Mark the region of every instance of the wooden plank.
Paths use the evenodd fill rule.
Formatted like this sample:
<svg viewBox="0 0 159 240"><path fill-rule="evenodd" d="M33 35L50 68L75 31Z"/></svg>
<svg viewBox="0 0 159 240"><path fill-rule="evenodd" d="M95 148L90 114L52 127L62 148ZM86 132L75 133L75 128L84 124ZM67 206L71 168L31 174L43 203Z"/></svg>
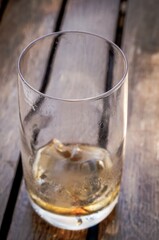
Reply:
<svg viewBox="0 0 159 240"><path fill-rule="evenodd" d="M119 1L113 0L105 0L107 1L101 0L97 1L93 0L86 0L88 1L80 0L70 0L68 5L67 6L67 11L64 22L63 23L62 29L65 30L75 30L93 32L93 33L101 35L108 38L108 39L113 40L115 36L116 24L118 13Z"/></svg>
<svg viewBox="0 0 159 240"><path fill-rule="evenodd" d="M127 141L127 150L122 189L117 214L110 223L104 221L101 226L99 239L105 240L110 239L117 240L121 239L150 240L157 240L159 235L159 149L159 110L158 106L159 98L159 40L158 42L159 34L159 20L158 16L159 0L145 1L139 0L131 0L129 3L126 27L124 41L124 48L129 60L129 119Z"/></svg>
<svg viewBox="0 0 159 240"><path fill-rule="evenodd" d="M118 13L119 1L113 0L99 0L101 1L91 0L86 1L84 0L70 0L67 5L67 7L63 23L62 30L79 30L93 32L107 37L113 40L114 38L116 28L116 24ZM87 230L76 232L60 230L49 226L36 216L33 221L33 217L30 205L29 206L28 200L24 186L22 185L21 189L15 210L11 227L9 234L8 239L12 239L12 235L16 240L21 239L22 235L24 240L29 238L30 239L66 239L78 239L82 240L86 239ZM19 224L26 227L19 228ZM55 237L54 234L58 234Z"/></svg>
<svg viewBox="0 0 159 240"><path fill-rule="evenodd" d="M8 5L4 15L0 27L0 79L1 83L0 106L0 130L1 136L0 147L1 151L0 158L0 224L2 220L12 183L19 154L19 139L17 95L17 87L16 83L17 77L17 60L20 53L25 46L33 39L41 35L52 31L59 9L61 1L57 0L53 1L47 1L43 0L37 1L26 0L17 1L11 0Z"/></svg>
<svg viewBox="0 0 159 240"><path fill-rule="evenodd" d="M91 97L102 93L105 91L106 73L107 71L106 64L109 53L109 48L106 48L102 41L99 39L93 39L89 36L85 37L82 46L82 38L78 35L71 39L67 39L67 35L60 41L60 45L56 52L56 56L50 78L50 82L47 91L48 94L56 97L69 98L82 98ZM63 23L62 30L69 30L67 29L92 32L103 36L113 40L115 34L117 17L117 10L115 16L112 15L113 11L118 9L118 3L115 4L111 1L94 1L90 0L83 2L83 0L77 1L69 1L66 11L69 11L70 15L67 15ZM74 116L66 122L66 117L65 106L55 105L55 109L61 107L60 116L55 118L53 124L58 126L61 121L60 127L55 127L53 134L50 128L48 132L48 137L51 134L63 142L67 142L66 137L74 143L76 142L81 143L88 143L94 145L98 142L99 134L99 129L96 127L101 118L100 114L94 114L95 107L90 104L89 107L85 107L85 111L89 117L87 118L84 113L78 111L78 109L73 110L72 106L68 111ZM102 101L98 106L99 109L103 107ZM75 132L80 132L83 134L80 135ZM63 130L62 126L66 126ZM112 17L114 18L112 24ZM110 7L112 11L109 11ZM92 137L90 139L90 133Z"/></svg>

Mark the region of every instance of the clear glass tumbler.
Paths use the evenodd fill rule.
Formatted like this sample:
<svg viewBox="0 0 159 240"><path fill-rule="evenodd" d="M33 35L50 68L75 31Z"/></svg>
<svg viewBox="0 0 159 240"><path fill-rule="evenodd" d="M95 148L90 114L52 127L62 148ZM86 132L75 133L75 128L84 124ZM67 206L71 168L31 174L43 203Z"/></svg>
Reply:
<svg viewBox="0 0 159 240"><path fill-rule="evenodd" d="M18 64L18 86L22 160L24 177L29 198L33 209L45 220L55 226L66 229L75 230L87 228L96 224L108 216L116 204L118 199L121 181L124 155L127 119L127 61L122 51L113 43L102 37L89 33L73 31L68 31L48 34L37 39L28 45L21 53Z"/></svg>

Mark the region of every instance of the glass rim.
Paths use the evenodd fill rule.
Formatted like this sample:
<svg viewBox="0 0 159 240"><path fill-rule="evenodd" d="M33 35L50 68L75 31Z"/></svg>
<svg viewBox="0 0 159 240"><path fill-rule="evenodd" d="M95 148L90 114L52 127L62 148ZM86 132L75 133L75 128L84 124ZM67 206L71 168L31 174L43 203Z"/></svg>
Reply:
<svg viewBox="0 0 159 240"><path fill-rule="evenodd" d="M23 83L33 91L45 98L67 102L73 102L92 101L102 99L107 97L111 95L121 87L126 80L126 79L128 72L128 62L126 57L123 51L115 43L100 35L89 32L83 31L58 31L56 32L52 32L48 34L42 35L42 36L35 39L28 44L22 51L18 59L18 74L20 77L21 81L23 81ZM76 98L70 98L72 99L54 97L45 93L43 93L35 88L31 85L29 83L23 76L20 65L22 59L30 48L39 41L45 38L52 36L64 34L68 34L66 33L78 33L85 34L103 39L105 41L114 48L118 51L123 58L124 65L124 69L122 77L111 89L102 93L92 97L75 99Z"/></svg>

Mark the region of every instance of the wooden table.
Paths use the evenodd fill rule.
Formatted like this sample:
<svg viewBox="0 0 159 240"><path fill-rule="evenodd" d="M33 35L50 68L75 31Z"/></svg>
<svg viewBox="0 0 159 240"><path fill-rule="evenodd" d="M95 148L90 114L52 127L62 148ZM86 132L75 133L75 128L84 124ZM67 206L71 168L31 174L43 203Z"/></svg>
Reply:
<svg viewBox="0 0 159 240"><path fill-rule="evenodd" d="M0 35L0 152L0 222L1 226L0 239L17 240L94 240L104 240L108 239L113 240L159 240L159 106L159 19L158 15L159 7L159 0L52 0L8 0L1 2L0 6L1 10ZM18 117L17 96L17 69L16 67L17 59L22 49L32 40L44 34L59 30L79 30L92 32L108 38L116 42L125 52L129 62L129 104L128 127L126 157L120 197L119 202L116 208L109 217L98 225L90 229L77 232L62 230L50 226L37 216L32 210L27 197L23 180L19 147Z"/></svg>

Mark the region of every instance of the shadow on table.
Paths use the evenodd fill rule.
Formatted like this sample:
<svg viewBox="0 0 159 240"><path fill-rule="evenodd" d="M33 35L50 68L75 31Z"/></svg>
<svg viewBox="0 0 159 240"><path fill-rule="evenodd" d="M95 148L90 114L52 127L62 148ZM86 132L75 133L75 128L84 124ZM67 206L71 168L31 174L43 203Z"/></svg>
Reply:
<svg viewBox="0 0 159 240"><path fill-rule="evenodd" d="M34 235L35 239L55 240L86 240L87 238L87 229L85 230L76 231L72 231L61 229L54 227L47 223L42 219L33 211L32 214L32 228ZM104 240L117 234L118 230L118 224L116 214L117 216L117 208L115 208L111 214L104 220L99 224L99 235L98 240Z"/></svg>

